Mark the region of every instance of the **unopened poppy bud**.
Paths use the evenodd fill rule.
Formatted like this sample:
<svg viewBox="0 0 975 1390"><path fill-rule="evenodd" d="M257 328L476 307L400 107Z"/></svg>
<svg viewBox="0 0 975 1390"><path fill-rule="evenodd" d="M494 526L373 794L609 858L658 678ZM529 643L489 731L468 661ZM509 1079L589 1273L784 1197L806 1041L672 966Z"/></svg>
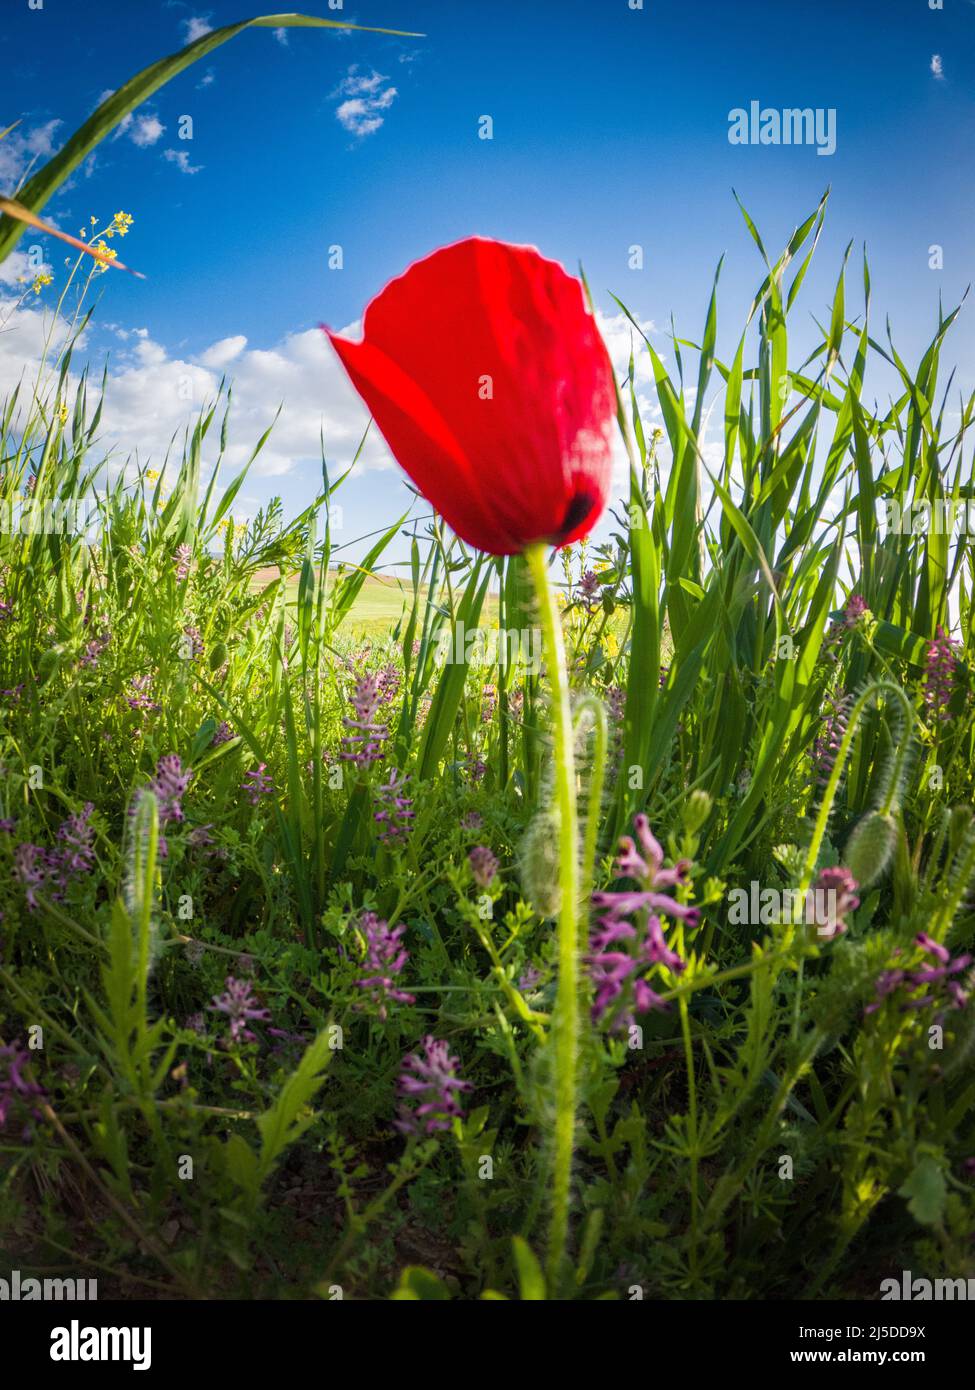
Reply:
<svg viewBox="0 0 975 1390"><path fill-rule="evenodd" d="M535 816L527 828L521 846L519 859L520 877L523 893L539 915L546 918L557 916L561 901L559 866L559 817L555 811L542 811Z"/></svg>
<svg viewBox="0 0 975 1390"><path fill-rule="evenodd" d="M898 826L893 816L877 811L866 814L855 826L848 840L844 856L845 862L861 889L867 887L879 879L887 869L897 844Z"/></svg>
<svg viewBox="0 0 975 1390"><path fill-rule="evenodd" d="M710 815L713 803L710 795L702 790L698 789L691 793L681 812L681 817L685 830L692 835L699 830Z"/></svg>

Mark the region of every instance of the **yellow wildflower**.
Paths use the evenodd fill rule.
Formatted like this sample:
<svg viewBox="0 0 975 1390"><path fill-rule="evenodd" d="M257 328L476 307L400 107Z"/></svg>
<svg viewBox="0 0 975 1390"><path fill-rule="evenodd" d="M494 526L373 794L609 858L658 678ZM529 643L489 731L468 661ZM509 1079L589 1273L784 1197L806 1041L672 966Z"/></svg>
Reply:
<svg viewBox="0 0 975 1390"><path fill-rule="evenodd" d="M33 291L37 296L40 293L41 289L52 282L52 276L44 272L36 274L32 287Z"/></svg>

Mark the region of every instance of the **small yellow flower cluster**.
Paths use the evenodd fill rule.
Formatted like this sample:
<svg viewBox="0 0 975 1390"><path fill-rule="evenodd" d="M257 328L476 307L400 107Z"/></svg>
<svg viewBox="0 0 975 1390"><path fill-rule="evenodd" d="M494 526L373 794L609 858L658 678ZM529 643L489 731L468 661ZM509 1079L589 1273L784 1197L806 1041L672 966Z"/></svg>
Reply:
<svg viewBox="0 0 975 1390"><path fill-rule="evenodd" d="M153 484L158 481L160 475L159 471L152 469L147 469L144 476L146 481Z"/></svg>
<svg viewBox="0 0 975 1390"><path fill-rule="evenodd" d="M130 214L120 211L115 213L111 223L101 231L93 234L89 244L97 251L101 261L93 273L103 273L109 268L108 262L117 259L117 252L105 246L105 241L116 236L124 237L128 232L134 220ZM98 220L93 214L90 218L90 225L93 230L98 224ZM87 229L82 228L78 234L84 241L88 236Z"/></svg>
<svg viewBox="0 0 975 1390"><path fill-rule="evenodd" d="M45 272L40 272L35 277L32 285L32 289L35 295L39 295L42 288L52 283L53 277Z"/></svg>
<svg viewBox="0 0 975 1390"><path fill-rule="evenodd" d="M234 522L233 516L222 518L218 524L218 532L225 534L230 541L243 536L247 529L247 522Z"/></svg>

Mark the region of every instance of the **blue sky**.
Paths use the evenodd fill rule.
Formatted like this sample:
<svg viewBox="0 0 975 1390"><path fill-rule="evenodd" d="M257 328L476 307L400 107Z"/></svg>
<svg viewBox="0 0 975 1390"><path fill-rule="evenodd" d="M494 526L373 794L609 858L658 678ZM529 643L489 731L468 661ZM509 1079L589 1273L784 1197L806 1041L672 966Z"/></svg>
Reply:
<svg viewBox="0 0 975 1390"><path fill-rule="evenodd" d="M101 276L102 299L86 349L94 361L110 348L117 382L115 420L121 445L149 449L174 420L173 382L187 363L201 392L222 369L241 379L240 450L284 399L280 449L248 489L251 506L276 491L294 508L312 495L318 471L306 445L323 413L336 468L351 451L354 409L310 334L319 322L349 325L388 278L434 246L474 232L536 245L571 268L582 260L600 309L612 316L611 289L654 327L658 349L667 355L670 314L684 337L699 336L716 261L727 251L719 304L719 352L735 343L762 269L731 194L734 186L775 252L831 184L831 212L794 324L797 343L813 341L809 315L824 315L847 241L869 245L877 333L889 313L900 354L915 363L935 327L939 294L953 308L972 276L975 7L969 0L860 0L677 0L632 10L629 0L347 0L341 12L310 0L305 12L425 32L419 41L303 30L243 34L162 90L47 209L66 231L123 208L136 219L123 251L149 277ZM254 13L245 0L82 7L73 0L45 0L41 12L7 0L0 24L7 60L0 123L22 122L0 157L0 190L7 192L16 161L58 145L112 88L195 33ZM738 146L728 143L729 111L757 100L765 107L835 108L837 149L825 158L812 146ZM403 494L376 444L367 470L345 491L347 537L394 517ZM945 354L971 383L975 357L970 312L962 317ZM643 271L627 268L632 244L646 248ZM859 262L855 263L848 304L860 307ZM328 246L343 247L343 269L328 270ZM193 117L193 140L176 138L183 115ZM482 115L493 117L493 140L477 138ZM944 269L928 267L932 244L943 246Z"/></svg>

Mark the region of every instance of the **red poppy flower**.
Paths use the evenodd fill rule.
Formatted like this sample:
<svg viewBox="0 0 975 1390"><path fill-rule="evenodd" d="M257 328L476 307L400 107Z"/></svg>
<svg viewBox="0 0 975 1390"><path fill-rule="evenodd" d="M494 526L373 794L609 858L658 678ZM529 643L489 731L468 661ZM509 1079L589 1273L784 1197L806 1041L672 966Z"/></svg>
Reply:
<svg viewBox="0 0 975 1390"><path fill-rule="evenodd" d="M493 554L512 554L541 539L560 546L578 540L592 529L605 507L611 476L611 435L616 402L611 364L578 280L533 249L472 237L434 252L391 281L365 309L363 342L356 343L328 333L352 381L369 408L390 449L417 487L464 541Z"/></svg>

